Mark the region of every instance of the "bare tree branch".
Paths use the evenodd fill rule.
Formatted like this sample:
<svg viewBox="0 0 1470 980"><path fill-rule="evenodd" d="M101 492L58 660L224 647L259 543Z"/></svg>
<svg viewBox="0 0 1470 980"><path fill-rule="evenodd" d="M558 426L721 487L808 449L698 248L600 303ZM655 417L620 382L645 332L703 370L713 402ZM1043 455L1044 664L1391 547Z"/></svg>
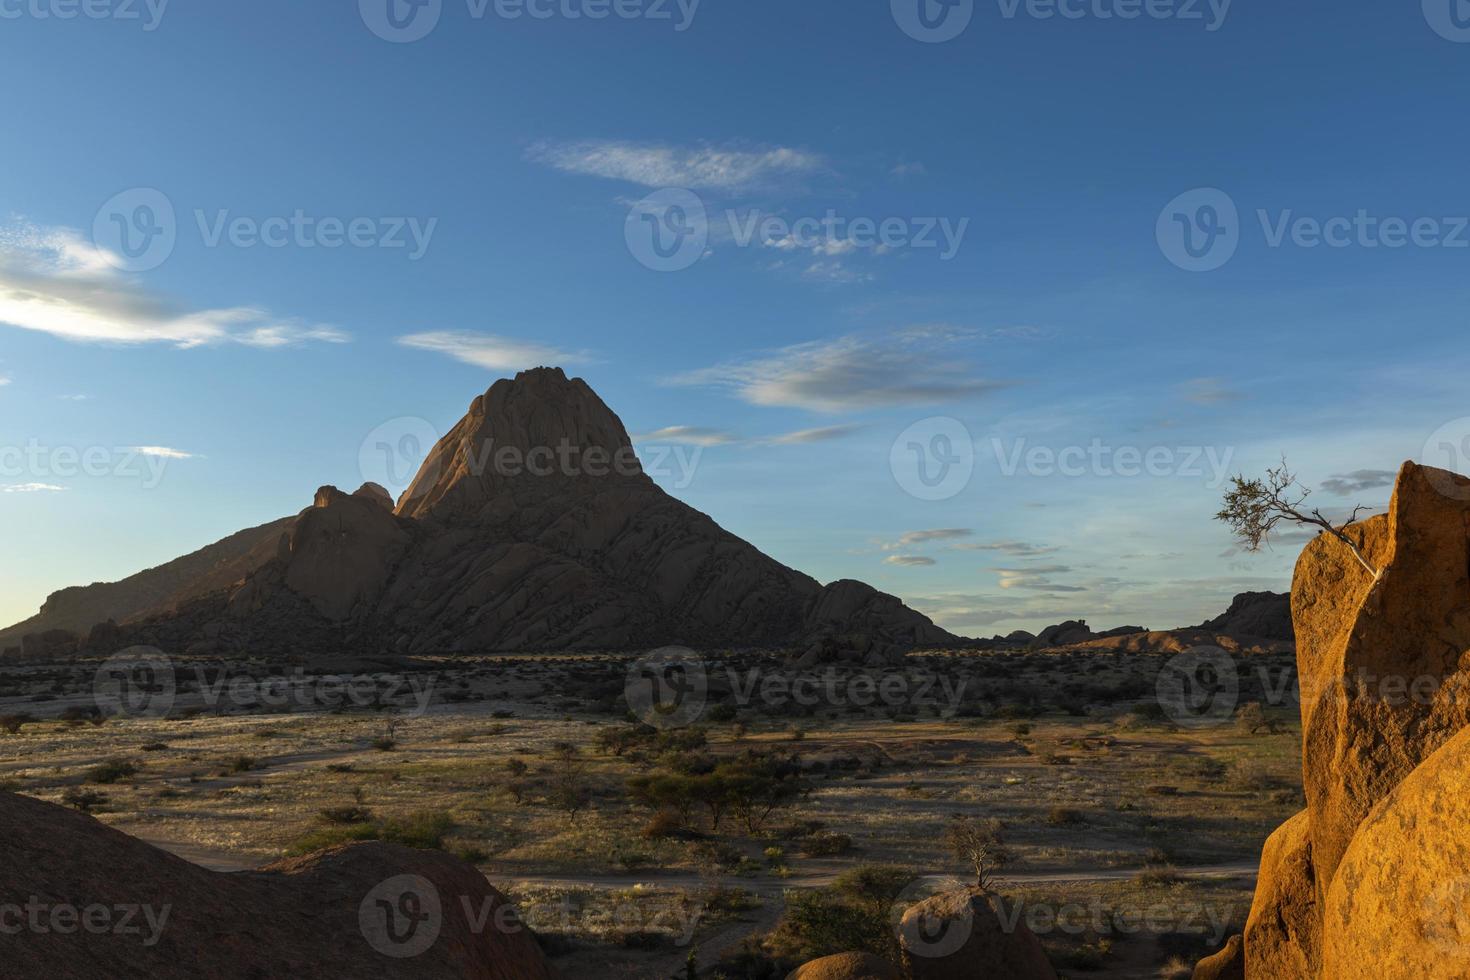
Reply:
<svg viewBox="0 0 1470 980"><path fill-rule="evenodd" d="M1225 494L1223 507L1215 517L1226 524L1249 551L1259 551L1282 521L1318 527L1346 545L1363 568L1376 580L1382 574L1367 559L1356 542L1344 532L1347 527L1358 520L1359 512L1370 509L1358 504L1344 523L1336 524L1323 514L1318 507L1306 512L1302 507L1312 492L1300 484L1289 470L1284 457L1280 467L1268 469L1264 478L1247 480L1243 475L1232 478L1232 487Z"/></svg>

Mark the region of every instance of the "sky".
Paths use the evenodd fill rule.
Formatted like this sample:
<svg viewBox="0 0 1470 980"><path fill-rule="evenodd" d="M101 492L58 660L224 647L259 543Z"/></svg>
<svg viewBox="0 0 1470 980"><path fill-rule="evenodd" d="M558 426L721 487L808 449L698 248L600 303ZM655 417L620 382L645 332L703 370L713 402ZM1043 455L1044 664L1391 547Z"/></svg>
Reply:
<svg viewBox="0 0 1470 980"><path fill-rule="evenodd" d="M1470 410L1464 396L1470 209L1463 182L1470 73L1470 12L1460 0L1400 4L1241 0L346 0L220 4L183 0L0 0L0 313L0 623L26 618L56 588L119 578L308 505L316 487L377 480L401 491L419 457L495 379L545 363L585 378L623 420L660 485L778 559L826 581L855 577L900 596L958 633L988 635L1082 617L1095 627L1191 625L1216 614L1237 591L1287 588L1301 534L1249 555L1213 520L1227 476L1287 461L1328 511L1385 504L1395 469L1407 458L1466 471Z"/></svg>

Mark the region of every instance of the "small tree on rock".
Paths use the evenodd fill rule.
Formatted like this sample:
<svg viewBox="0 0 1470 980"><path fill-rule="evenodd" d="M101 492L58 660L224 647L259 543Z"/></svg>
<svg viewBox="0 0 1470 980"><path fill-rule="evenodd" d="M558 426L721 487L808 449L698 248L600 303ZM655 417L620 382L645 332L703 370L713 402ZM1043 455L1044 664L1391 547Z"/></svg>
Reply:
<svg viewBox="0 0 1470 980"><path fill-rule="evenodd" d="M1282 522L1318 527L1346 545L1363 568L1376 580L1381 573L1364 555L1359 545L1345 533L1345 528L1356 521L1360 512L1369 508L1356 506L1346 521L1336 525L1317 508L1307 511L1302 508L1311 491L1298 482L1283 459L1279 467L1268 470L1264 478L1247 480L1242 474L1233 477L1216 519L1228 525L1247 550L1255 552L1268 542L1270 536Z"/></svg>

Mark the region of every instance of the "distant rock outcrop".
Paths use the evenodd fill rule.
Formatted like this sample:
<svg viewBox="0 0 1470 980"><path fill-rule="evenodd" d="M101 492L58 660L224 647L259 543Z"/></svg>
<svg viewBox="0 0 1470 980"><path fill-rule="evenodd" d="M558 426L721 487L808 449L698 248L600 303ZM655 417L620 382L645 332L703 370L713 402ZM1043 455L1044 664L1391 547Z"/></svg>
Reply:
<svg viewBox="0 0 1470 980"><path fill-rule="evenodd" d="M323 486L308 509L209 574L215 589L164 597L160 616L116 618L126 642L152 644L166 650L389 653L574 649L644 649L676 644L697 647L790 648L885 663L909 648L955 643L958 639L892 597L853 580L824 585L768 557L659 488L643 471L621 421L581 379L568 379L560 369L540 368L495 383L433 449L398 505L390 511L386 491L370 484L351 494Z"/></svg>
<svg viewBox="0 0 1470 980"><path fill-rule="evenodd" d="M38 917L44 927L5 931L2 974L15 977L66 977L75 980L194 980L260 980L267 977L472 978L479 980L557 980L532 933L519 923L512 906L476 869L446 854L378 843L350 845L273 865L260 871L225 874L208 871L75 812L27 797L0 791L0 906Z"/></svg>
<svg viewBox="0 0 1470 980"><path fill-rule="evenodd" d="M1316 537L1297 562L1292 593L1303 731L1303 775L1307 809L1275 832L1263 851L1261 876L1243 940L1246 980L1411 976L1448 979L1470 976L1470 885L1470 784L1470 583L1470 479L1407 462L1400 471L1388 513L1351 525L1345 531L1377 573L1366 570L1345 543L1328 534Z"/></svg>
<svg viewBox="0 0 1470 980"><path fill-rule="evenodd" d="M1292 617L1290 593L1247 592L1236 595L1226 612L1200 625L1198 629L1237 636L1258 637L1264 639L1291 641L1295 639Z"/></svg>

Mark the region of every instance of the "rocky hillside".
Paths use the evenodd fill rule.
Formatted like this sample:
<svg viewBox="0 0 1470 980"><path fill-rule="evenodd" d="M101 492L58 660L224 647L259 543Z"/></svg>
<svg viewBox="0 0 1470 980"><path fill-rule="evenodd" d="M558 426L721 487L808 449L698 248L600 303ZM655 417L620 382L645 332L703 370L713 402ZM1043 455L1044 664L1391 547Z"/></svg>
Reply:
<svg viewBox="0 0 1470 980"><path fill-rule="evenodd" d="M252 980L269 977L472 978L479 980L557 980L530 931L519 924L512 906L475 868L445 854L378 843L350 845L275 864L260 871L225 874L207 871L78 813L28 797L0 791L0 907L32 910L46 928L5 930L3 974L8 977L66 977L75 980L118 980L122 978Z"/></svg>
<svg viewBox="0 0 1470 980"><path fill-rule="evenodd" d="M1399 473L1389 512L1352 525L1347 533L1379 573L1376 578L1360 565L1346 544L1326 534L1307 545L1296 566L1291 599L1302 697L1303 767L1306 809L1276 830L1264 847L1257 890L1242 940L1201 965L1195 976L1243 976L1249 980L1335 980L1396 977L1448 980L1470 977L1470 762L1470 503L1470 479L1407 462Z"/></svg>
<svg viewBox="0 0 1470 980"><path fill-rule="evenodd" d="M896 599L851 580L826 586L776 561L662 490L644 473L621 421L581 379L568 379L560 369L540 368L497 383L472 403L466 416L437 444L396 508L381 489L370 485L350 494L324 486L310 507L230 562L210 570L208 594L195 584L166 598L163 613L134 615L106 640L205 653L251 649L277 652L347 650L361 653L650 648L665 645L803 648L815 656L855 654L879 662L909 647L952 643L957 639Z"/></svg>
<svg viewBox="0 0 1470 980"><path fill-rule="evenodd" d="M294 519L286 518L240 531L195 552L115 582L65 588L49 596L37 615L0 632L0 650L19 645L23 636L61 631L84 637L94 625L110 620L120 622L169 611L178 602L228 586L239 574L240 563L261 548L271 548Z"/></svg>

